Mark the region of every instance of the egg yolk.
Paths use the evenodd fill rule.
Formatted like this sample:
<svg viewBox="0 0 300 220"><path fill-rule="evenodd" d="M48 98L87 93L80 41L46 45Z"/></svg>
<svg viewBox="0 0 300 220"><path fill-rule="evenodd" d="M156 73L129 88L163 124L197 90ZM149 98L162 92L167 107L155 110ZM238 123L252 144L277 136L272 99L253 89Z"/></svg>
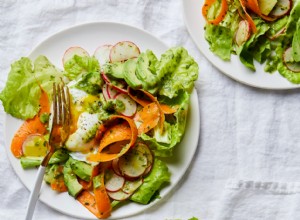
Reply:
<svg viewBox="0 0 300 220"><path fill-rule="evenodd" d="M77 127L77 122L79 117L81 113L85 112L94 102L98 102L99 100L98 96L88 95L86 96L80 100L74 102L71 97L71 109L72 123L70 131L73 133L76 131Z"/></svg>

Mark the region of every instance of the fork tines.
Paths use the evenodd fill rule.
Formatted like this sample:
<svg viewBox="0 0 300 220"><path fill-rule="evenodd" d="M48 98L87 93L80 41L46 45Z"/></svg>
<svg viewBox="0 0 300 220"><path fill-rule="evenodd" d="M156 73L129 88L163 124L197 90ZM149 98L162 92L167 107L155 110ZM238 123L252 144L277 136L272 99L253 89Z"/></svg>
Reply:
<svg viewBox="0 0 300 220"><path fill-rule="evenodd" d="M53 83L53 125L58 125L62 126L62 127L67 134L71 123L71 121L70 114L71 116L70 107L70 101L69 88L62 83L56 84L58 83Z"/></svg>

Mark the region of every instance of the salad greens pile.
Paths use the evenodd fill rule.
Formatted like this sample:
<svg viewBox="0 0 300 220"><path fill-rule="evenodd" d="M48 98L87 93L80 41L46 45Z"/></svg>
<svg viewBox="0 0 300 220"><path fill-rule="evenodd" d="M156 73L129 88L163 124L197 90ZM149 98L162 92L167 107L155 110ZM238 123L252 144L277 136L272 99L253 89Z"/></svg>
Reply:
<svg viewBox="0 0 300 220"><path fill-rule="evenodd" d="M228 62L231 58L231 54L237 55L242 63L248 68L255 71L254 60L265 65L264 71L271 73L278 71L284 77L291 82L296 84L300 83L300 16L300 1L294 0L289 2L293 3L290 12L280 16L274 21L266 21L260 16L251 12L251 10L248 11L256 27L256 32L250 30L251 26L243 28L242 32L238 33L241 21L245 21L241 12L243 9L239 0L228 1L228 8L225 17L219 24L215 25L208 22L205 27L205 38L209 44L210 50L222 59ZM217 3L211 6L207 17L214 17L219 13L220 1L216 1ZM244 42L240 43L235 39L247 36ZM267 3L264 7L275 6L268 1L257 1ZM292 53L288 55L287 50L292 47ZM277 1L272 2L276 4Z"/></svg>
<svg viewBox="0 0 300 220"><path fill-rule="evenodd" d="M143 107L133 101L128 94L128 86L135 91L145 91L149 93L161 104L176 109L170 114L166 114L163 123L163 128L157 126L146 132L139 133L136 142L145 144L150 149L154 156L153 162L141 185L131 196L130 200L143 204L147 204L157 197L159 190L170 181L171 174L163 158L172 156L174 148L181 140L185 131L190 95L198 75L198 65L183 47L175 47L168 50L158 59L150 49L140 53L135 57L120 61L101 63L96 57L83 54L75 54L69 59L64 61L64 69L60 70L51 63L46 57L41 55L33 62L28 58L24 57L12 64L5 87L0 94L0 98L7 113L24 120L31 119L37 115L39 111L41 88L51 97L53 82L63 81L69 87L71 98L71 104L77 113L77 130L70 135L63 148L55 152L49 163L45 176L45 181L52 186L53 182L62 180L66 186L70 195L76 198L83 189L77 180L91 181L94 164L85 159L86 151L71 152L75 149L83 148L88 149L91 154L94 148L87 148L93 142L100 124L104 123L111 115L122 115L130 118L134 117L135 112L141 111ZM20 159L21 164L24 169L32 168L41 164L42 156L22 155ZM132 104L137 105L137 110L133 110L132 114L124 113ZM41 122L47 126L48 117L41 117ZM94 184L100 187L99 177L94 177ZM44 134L43 140L47 140L49 134ZM112 206L120 203L114 199ZM118 100L118 95L122 98Z"/></svg>

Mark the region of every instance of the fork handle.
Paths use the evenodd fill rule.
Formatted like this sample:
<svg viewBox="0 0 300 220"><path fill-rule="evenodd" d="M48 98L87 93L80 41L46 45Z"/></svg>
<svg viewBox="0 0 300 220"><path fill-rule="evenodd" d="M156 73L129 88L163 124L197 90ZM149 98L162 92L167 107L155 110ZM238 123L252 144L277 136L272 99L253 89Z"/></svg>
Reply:
<svg viewBox="0 0 300 220"><path fill-rule="evenodd" d="M27 209L25 220L31 220L34 212L37 200L39 196L40 190L42 184L45 171L46 167L44 166L39 166L35 183L34 187L31 192L28 204Z"/></svg>

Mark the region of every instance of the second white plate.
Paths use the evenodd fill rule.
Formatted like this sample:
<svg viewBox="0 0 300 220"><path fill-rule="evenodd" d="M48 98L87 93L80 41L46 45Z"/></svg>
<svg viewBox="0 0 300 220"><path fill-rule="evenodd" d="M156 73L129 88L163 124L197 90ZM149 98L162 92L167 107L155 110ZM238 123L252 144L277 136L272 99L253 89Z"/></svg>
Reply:
<svg viewBox="0 0 300 220"><path fill-rule="evenodd" d="M251 71L242 64L237 56L233 55L231 57L231 61L224 61L210 51L208 42L204 38L205 32L204 27L206 22L202 15L202 7L204 3L204 0L182 0L184 17L186 26L192 38L203 55L216 67L223 73L241 83L258 88L279 90L284 89L288 89L299 88L300 85L293 84L283 77L277 72L270 74L264 71L264 64L255 63L256 72Z"/></svg>

